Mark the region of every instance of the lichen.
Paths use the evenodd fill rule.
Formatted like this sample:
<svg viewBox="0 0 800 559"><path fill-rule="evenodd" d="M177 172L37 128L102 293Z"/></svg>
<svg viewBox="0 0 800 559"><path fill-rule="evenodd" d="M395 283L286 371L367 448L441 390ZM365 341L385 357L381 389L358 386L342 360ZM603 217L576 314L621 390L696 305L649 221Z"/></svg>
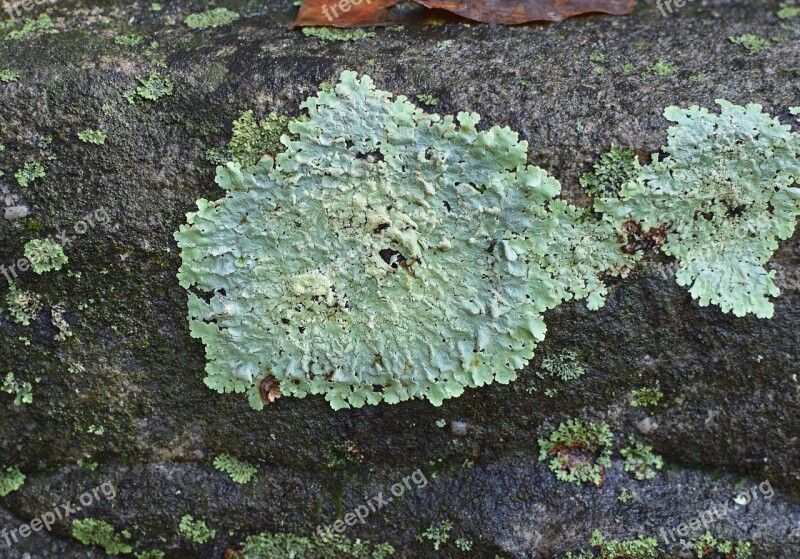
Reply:
<svg viewBox="0 0 800 559"><path fill-rule="evenodd" d="M677 72L675 68L667 63L663 61L658 61L650 66L648 66L647 70L654 75L661 77L666 77L674 74Z"/></svg>
<svg viewBox="0 0 800 559"><path fill-rule="evenodd" d="M97 145L104 145L107 135L105 131L97 130L87 129L77 133L77 137L83 142L90 143Z"/></svg>
<svg viewBox="0 0 800 559"><path fill-rule="evenodd" d="M338 41L355 41L376 36L376 32L363 29L347 29L331 27L303 27L302 32L305 36L315 38L323 43Z"/></svg>
<svg viewBox="0 0 800 559"><path fill-rule="evenodd" d="M218 7L201 13L191 14L184 19L184 23L189 27L193 29L201 29L214 28L229 24L240 18L239 14L223 7Z"/></svg>
<svg viewBox="0 0 800 559"><path fill-rule="evenodd" d="M546 372L551 376L566 382L576 379L585 374L585 369L578 360L576 351L564 349L558 354L545 356L541 364L541 369Z"/></svg>
<svg viewBox="0 0 800 559"><path fill-rule="evenodd" d="M17 170L15 174L17 181L21 187L26 187L36 180L45 177L46 175L44 168L39 162L35 161L25 162L23 167Z"/></svg>
<svg viewBox="0 0 800 559"><path fill-rule="evenodd" d="M749 559L752 554L750 542L717 539L708 530L705 534L693 542L692 549L698 559L706 558L713 554L717 554L723 556L727 559Z"/></svg>
<svg viewBox="0 0 800 559"><path fill-rule="evenodd" d="M453 526L451 522L447 520L442 520L442 521L432 524L421 534L417 537L418 541L428 540L432 542L435 551L439 551L449 540Z"/></svg>
<svg viewBox="0 0 800 559"><path fill-rule="evenodd" d="M38 295L28 291L20 290L13 281L9 286L9 291L6 295L6 302L8 310L15 322L24 326L28 326L31 320L35 319L42 308L42 304Z"/></svg>
<svg viewBox="0 0 800 559"><path fill-rule="evenodd" d="M631 395L630 406L633 407L656 406L664 395L658 388L644 387L646 388L632 390Z"/></svg>
<svg viewBox="0 0 800 559"><path fill-rule="evenodd" d="M21 74L19 72L8 69L2 69L0 72L0 81L5 83L9 83L17 81Z"/></svg>
<svg viewBox="0 0 800 559"><path fill-rule="evenodd" d="M14 41L22 39L28 35L37 31L51 29L54 25L48 14L40 14L36 19L26 18L22 21L22 27L18 29L14 29L7 33L5 37L5 41Z"/></svg>
<svg viewBox="0 0 800 559"><path fill-rule="evenodd" d="M85 545L94 545L103 548L107 554L114 556L115 555L132 553L133 548L122 540L130 538L130 534L127 530L117 533L113 527L105 521L90 518L83 520L74 520L72 523L72 536Z"/></svg>
<svg viewBox="0 0 800 559"><path fill-rule="evenodd" d="M358 540L350 540L338 534L330 534L324 538L316 535L305 537L282 533L272 534L266 533L248 537L242 545L242 550L235 556L244 559L274 559L299 558L306 559L386 559L394 554L394 548L388 544L372 544L368 541Z"/></svg>
<svg viewBox="0 0 800 559"><path fill-rule="evenodd" d="M649 480L656 476L656 470L662 469L663 465L663 459L658 455L653 453L651 447L638 441L631 435L628 442L633 446L622 448L619 453L625 458L623 465L624 470L634 475L637 480Z"/></svg>
<svg viewBox="0 0 800 559"><path fill-rule="evenodd" d="M546 332L541 313L567 299L587 298L590 309L602 306L606 289L599 274L618 275L632 259L620 250L621 237L608 222L595 220L589 212L555 199L561 185L540 168L525 165L527 146L508 127L477 131L478 114L460 113L457 118L427 114L406 100L375 89L370 78L345 71L334 91L323 91L303 103L309 118L293 120L283 141L286 151L246 171L233 162L218 168L217 181L228 193L218 202L201 201L175 236L184 258L178 275L181 285L211 294L208 302L191 291L189 297L191 335L203 340L208 358L206 385L220 392L247 392L252 406L262 408L257 384L272 374L284 395L324 394L334 408L426 398L436 405L470 387L513 380Z"/></svg>
<svg viewBox="0 0 800 559"><path fill-rule="evenodd" d="M0 388L3 392L14 395L14 405L19 406L22 404L30 404L33 402L32 387L31 383L26 381L21 381L17 379L13 372L8 372L4 381Z"/></svg>
<svg viewBox="0 0 800 559"><path fill-rule="evenodd" d="M655 154L652 164L642 167L638 178L621 186L618 197L595 198L595 209L621 229L627 222L636 222L644 231L664 226L668 240L660 247L663 252L678 259L677 283L690 286L690 293L703 306L716 303L725 312L732 312L739 317L751 312L760 317L772 317L774 309L769 297L781 293L773 281L776 272L763 268L778 246L778 241L792 236L800 209L800 165L800 137L777 120L761 112L761 105L736 106L724 100L717 100L722 112L718 115L696 106L686 110L671 106L665 110L665 117L677 124L668 130L668 145L662 149L668 155L663 161Z"/></svg>
<svg viewBox="0 0 800 559"><path fill-rule="evenodd" d="M179 526L179 532L183 538L193 543L202 544L209 540L214 538L216 534L216 530L208 528L205 522L201 520L194 520L191 515L184 515L181 519Z"/></svg>
<svg viewBox="0 0 800 559"><path fill-rule="evenodd" d="M24 250L24 255L29 261L32 269L35 273L40 274L53 270L58 271L68 262L68 258L65 254L62 247L59 243L55 243L48 239L43 240L35 239L26 243Z"/></svg>
<svg viewBox="0 0 800 559"><path fill-rule="evenodd" d="M131 34L127 35L118 35L114 37L114 43L118 45L125 46L135 47L142 43L145 37L135 34Z"/></svg>
<svg viewBox="0 0 800 559"><path fill-rule="evenodd" d="M16 491L22 487L25 481L25 475L16 467L7 467L3 468L0 468L0 497L5 497L12 492Z"/></svg>
<svg viewBox="0 0 800 559"><path fill-rule="evenodd" d="M254 166L266 155L275 156L287 148L279 141L283 135L288 133L289 117L272 113L262 120L256 120L252 110L247 110L233 123L231 139L225 150L209 150L206 157L214 163L234 162L243 169L248 169Z"/></svg>
<svg viewBox="0 0 800 559"><path fill-rule="evenodd" d="M585 423L578 419L568 419L566 423L562 423L547 439L538 439L540 450L539 461L549 460L549 467L556 475L557 479L575 484L590 483L600 487L604 479L604 472L611 464L611 447L613 443L613 434L606 423L597 424L589 422Z"/></svg>
<svg viewBox="0 0 800 559"><path fill-rule="evenodd" d="M758 53L770 43L766 40L753 34L744 34L742 35L729 37L729 40L734 44L745 48L751 56Z"/></svg>
<svg viewBox="0 0 800 559"><path fill-rule="evenodd" d="M147 76L138 76L135 78L139 81L140 85L132 89L127 90L122 94L132 105L135 101L136 96L151 101L156 101L166 96L171 96L174 90L174 86L171 76L167 74L162 75L152 70Z"/></svg>
<svg viewBox="0 0 800 559"><path fill-rule="evenodd" d="M641 166L635 153L632 149L621 149L612 145L609 151L603 154L599 160L594 164L593 171L584 174L580 179L580 184L589 195L605 197L617 195L621 186L634 179L639 175Z"/></svg>
<svg viewBox="0 0 800 559"><path fill-rule="evenodd" d="M649 537L640 537L636 539L627 541L613 540L607 540L603 534L598 530L594 530L589 541L589 545L598 549L598 559L658 559L660 551L657 541L653 538ZM586 550L582 550L577 556L569 552L564 559L591 559L595 557L593 552Z"/></svg>
<svg viewBox="0 0 800 559"><path fill-rule="evenodd" d="M223 453L214 459L214 466L219 470L227 473L235 483L245 484L250 482L257 472L256 468L250 464L240 460L235 457Z"/></svg>
<svg viewBox="0 0 800 559"><path fill-rule="evenodd" d="M779 10L776 15L783 20L787 20L795 18L800 16L800 7L791 5L787 3L782 3Z"/></svg>

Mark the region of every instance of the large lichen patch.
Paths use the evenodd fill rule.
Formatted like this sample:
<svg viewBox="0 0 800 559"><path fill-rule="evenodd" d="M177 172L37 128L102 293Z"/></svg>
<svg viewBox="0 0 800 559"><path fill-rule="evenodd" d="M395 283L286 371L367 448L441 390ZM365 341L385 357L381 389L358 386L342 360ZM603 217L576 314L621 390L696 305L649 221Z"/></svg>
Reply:
<svg viewBox="0 0 800 559"><path fill-rule="evenodd" d="M478 114L460 113L457 117L428 114L403 98L375 89L370 78L346 71L338 84L301 104L308 114L288 124L291 136L282 136L286 151L244 171L234 162L218 168L217 181L228 193L218 202L202 200L175 237L182 251L181 285L196 290L189 295L191 333L205 342L208 359L206 385L221 392L247 392L252 406L261 408L258 383L271 374L285 395L324 394L334 408L426 398L437 405L471 387L513 380L546 332L541 313L566 299L587 297L591 308L602 306L605 289L598 276L602 272L618 273L629 261L619 250L620 238L610 225L556 199L561 185L540 168L526 165L527 146L508 127L477 131Z"/></svg>

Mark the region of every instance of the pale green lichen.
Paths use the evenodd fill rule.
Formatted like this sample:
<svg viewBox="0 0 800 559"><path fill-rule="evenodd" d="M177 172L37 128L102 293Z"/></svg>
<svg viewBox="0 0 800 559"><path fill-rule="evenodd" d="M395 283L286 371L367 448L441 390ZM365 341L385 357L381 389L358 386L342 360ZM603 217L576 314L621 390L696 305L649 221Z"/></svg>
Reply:
<svg viewBox="0 0 800 559"><path fill-rule="evenodd" d="M61 245L48 239L43 240L35 239L26 243L24 250L24 254L31 264L31 268L35 273L40 274L53 270L58 271L68 262L68 258L65 254Z"/></svg>
<svg viewBox="0 0 800 559"><path fill-rule="evenodd" d="M714 554L725 557L727 559L748 559L752 556L751 545L749 542L741 541L723 540L715 538L708 530L705 534L693 542L692 549L698 559L706 558Z"/></svg>
<svg viewBox="0 0 800 559"><path fill-rule="evenodd" d="M128 35L118 35L114 37L114 43L118 45L125 46L135 47L142 43L145 37L135 34Z"/></svg>
<svg viewBox="0 0 800 559"><path fill-rule="evenodd" d="M594 530L589 541L589 545L598 549L598 559L658 559L660 551L657 541L653 538L649 537L642 537L632 540L625 541L613 540L607 540L603 534L598 530ZM588 550L581 550L577 556L569 552L564 559L591 559L595 557L594 553Z"/></svg>
<svg viewBox="0 0 800 559"><path fill-rule="evenodd" d="M26 187L38 179L46 176L44 168L39 162L35 161L26 162L23 167L16 171L15 177L21 187Z"/></svg>
<svg viewBox="0 0 800 559"><path fill-rule="evenodd" d="M541 364L541 370L545 371L551 376L566 382L576 379L585 374L585 369L578 360L576 351L564 349L558 354L545 356ZM545 375L537 373L541 378Z"/></svg>
<svg viewBox="0 0 800 559"><path fill-rule="evenodd" d="M87 143L91 143L97 145L104 145L107 135L105 131L98 130L87 129L77 133L77 137L82 141Z"/></svg>
<svg viewBox="0 0 800 559"><path fill-rule="evenodd" d="M7 467L3 468L0 468L0 497L5 497L12 492L16 491L22 487L25 481L25 475L16 467Z"/></svg>
<svg viewBox="0 0 800 559"><path fill-rule="evenodd" d="M20 76L19 72L8 69L2 69L0 72L0 81L5 83L9 83L17 81Z"/></svg>
<svg viewBox="0 0 800 559"><path fill-rule="evenodd" d="M139 81L140 85L132 89L127 90L122 94L132 105L135 101L136 96L151 101L156 101L166 96L171 96L174 90L174 86L171 76L167 74L163 75L151 70L147 77L143 76L138 76L135 78Z"/></svg>
<svg viewBox="0 0 800 559"><path fill-rule="evenodd" d="M774 310L768 296L777 296L780 292L773 282L776 271L768 271L763 267L778 247L778 241L792 236L800 209L800 137L777 120L761 112L761 105L737 106L719 99L721 114L716 114L695 106L687 110L671 106L665 110L665 116L677 124L668 130L668 145L662 149L668 155L662 162L656 154L651 165L643 166L638 178L621 186L618 197L595 198L595 209L620 228L630 221L637 223L644 231L664 226L668 240L660 247L663 252L678 259L677 282L681 285L691 285L690 292L700 305L716 304L725 312L732 312L739 317L751 312L760 317L772 317Z"/></svg>
<svg viewBox="0 0 800 559"><path fill-rule="evenodd" d="M115 555L132 553L133 548L123 540L131 538L129 531L124 531L117 533L113 527L105 521L90 518L83 520L74 520L72 523L72 536L85 545L93 545L103 548L108 555L116 556Z"/></svg>
<svg viewBox="0 0 800 559"><path fill-rule="evenodd" d="M663 61L658 61L652 65L647 67L647 70L654 75L661 77L666 77L674 74L678 71L674 67Z"/></svg>
<svg viewBox="0 0 800 559"><path fill-rule="evenodd" d="M180 285L213 294L209 302L190 292L189 301L191 334L204 341L208 359L206 385L220 392L247 392L252 406L262 408L257 385L270 374L276 378L284 395L324 394L334 408L425 398L437 405L467 388L513 380L546 332L541 313L570 298L587 298L589 308L601 307L606 290L599 273L619 274L631 259L619 250L621 236L608 224L556 198L561 185L540 168L525 165L527 146L508 127L477 131L478 114L459 113L458 118L427 114L406 100L375 89L370 78L346 71L333 91L322 91L302 104L310 116L288 124L295 137L283 136L286 151L245 172L233 162L218 168L217 181L229 194L217 203L199 199L198 208L175 235L182 252Z"/></svg>
<svg viewBox="0 0 800 559"><path fill-rule="evenodd" d="M323 43L338 41L355 41L376 36L376 32L363 29L347 29L331 27L303 27L302 32L305 36L315 38Z"/></svg>
<svg viewBox="0 0 800 559"><path fill-rule="evenodd" d="M447 520L442 521L431 525L421 535L417 536L417 540L420 541L428 540L432 542L435 551L439 551L449 540L453 526L451 522Z"/></svg>
<svg viewBox="0 0 800 559"><path fill-rule="evenodd" d="M14 29L7 33L5 37L5 41L12 41L19 40L34 32L43 30L50 29L54 26L50 17L46 14L41 14L35 19L25 18L22 23L22 27L18 29Z"/></svg>
<svg viewBox="0 0 800 559"><path fill-rule="evenodd" d="M224 453L214 458L214 466L219 470L227 473L235 483L245 484L250 482L257 472L256 468L250 464L230 455Z"/></svg>
<svg viewBox="0 0 800 559"><path fill-rule="evenodd" d="M184 19L184 23L189 27L193 29L201 29L214 28L229 24L240 18L239 14L223 7L218 7L201 13L191 14Z"/></svg>
<svg viewBox="0 0 800 559"><path fill-rule="evenodd" d="M637 480L648 480L656 476L656 470L663 469L663 459L659 455L652 453L652 447L638 442L633 436L629 436L629 443L633 446L622 448L619 453L625 458L623 465L624 470L634 475Z"/></svg>
<svg viewBox="0 0 800 559"><path fill-rule="evenodd" d="M777 15L780 19L787 20L795 18L800 16L800 7L791 5L787 3L781 3L780 9L777 13Z"/></svg>
<svg viewBox="0 0 800 559"><path fill-rule="evenodd" d="M157 549L153 549L155 550L151 550L140 552L134 554L137 559L164 559L165 555L165 552Z"/></svg>
<svg viewBox="0 0 800 559"><path fill-rule="evenodd" d="M653 388L647 387L640 389L632 390L631 394L630 407L656 406L664 395L658 388Z"/></svg>
<svg viewBox="0 0 800 559"><path fill-rule="evenodd" d="M289 117L271 113L263 120L256 120L252 110L247 110L233 123L231 139L225 150L212 149L207 152L207 159L213 162L222 164L230 161L235 163L243 169L248 169L254 166L266 155L273 157L287 149L280 141L281 137L288 132Z"/></svg>
<svg viewBox="0 0 800 559"><path fill-rule="evenodd" d="M621 186L636 178L640 172L641 166L635 153L632 149L621 149L612 145L611 149L603 155L594 165L594 170L583 175L579 182L590 196L616 196Z"/></svg>
<svg viewBox="0 0 800 559"><path fill-rule="evenodd" d="M13 372L8 372L4 381L0 388L3 392L14 395L14 405L19 406L23 404L31 404L33 401L32 386L30 382L22 381L18 380Z"/></svg>
<svg viewBox="0 0 800 559"><path fill-rule="evenodd" d="M31 320L35 319L42 308L40 297L31 292L18 289L15 283L12 282L9 286L9 291L6 295L6 302L8 310L15 322L24 326L28 326Z"/></svg>
<svg viewBox="0 0 800 559"><path fill-rule="evenodd" d="M214 538L216 534L216 530L208 528L205 522L201 520L194 520L191 515L186 515L181 518L179 526L179 532L183 538L193 543L202 544L209 540Z"/></svg>
<svg viewBox="0 0 800 559"><path fill-rule="evenodd" d="M604 423L597 424L589 422L585 423L578 419L570 419L563 423L547 438L538 440L540 450L539 461L549 460L549 469L556 473L557 479L579 485L583 483L591 483L598 487L602 484L605 470L611 466L611 449L613 442L613 435L609 426Z"/></svg>
<svg viewBox="0 0 800 559"><path fill-rule="evenodd" d="M264 533L256 536L251 536L247 538L240 553L241 559L285 559L289 558L304 559L386 559L392 556L396 550L388 544L372 544L368 541L360 540L350 540L338 534L333 533L327 534L324 538L316 535L309 537L303 537L285 533L271 534Z"/></svg>
<svg viewBox="0 0 800 559"><path fill-rule="evenodd" d="M439 101L437 98L429 94L423 93L415 95L420 102L425 104L429 106L434 106L438 105Z"/></svg>
<svg viewBox="0 0 800 559"><path fill-rule="evenodd" d="M753 55L759 52L769 44L767 40L752 34L745 34L741 35L728 37L732 43L742 47L748 51L749 55Z"/></svg>

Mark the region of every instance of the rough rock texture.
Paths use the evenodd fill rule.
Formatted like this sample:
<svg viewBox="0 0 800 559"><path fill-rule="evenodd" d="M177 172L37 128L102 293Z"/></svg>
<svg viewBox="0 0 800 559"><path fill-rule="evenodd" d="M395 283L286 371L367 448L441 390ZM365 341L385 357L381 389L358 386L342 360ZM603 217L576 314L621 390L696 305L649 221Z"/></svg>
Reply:
<svg viewBox="0 0 800 559"><path fill-rule="evenodd" d="M205 151L225 144L232 122L243 110L298 115L298 105L324 81L334 81L344 68L370 74L380 88L410 96L423 93L439 98L438 112L478 111L486 124L509 125L529 141L529 158L561 180L566 198L586 204L577 179L611 143L654 152L666 141L665 105L713 105L714 98L760 103L784 122L792 122L787 107L800 105L800 22L777 19L778 2L693 1L664 18L655 6L641 3L629 18L584 17L553 25L510 28L459 23L381 31L372 39L324 44L286 28L296 13L290 2L224 1L243 16L231 25L192 31L181 20L208 6L196 1L167 2L161 12L117 0L72 3L65 0L34 8L51 16L56 27L16 41L0 41L0 67L21 71L18 82L0 83L1 186L31 213L12 222L0 217L0 263L7 266L22 256L25 241L67 231L69 264L59 272L19 274L17 285L41 295L46 307L27 328L0 314L0 369L33 383L34 404L14 407L13 397L0 392L0 464L19 466L28 478L22 489L0 500L0 527L11 529L109 480L117 498L96 502L78 513L131 531L139 550L162 548L169 558L220 558L249 534L263 531L308 534L421 468L429 484L384 507L345 534L395 545L398 557L537 558L586 547L592 528L622 540L672 529L714 506L730 503L736 487L768 482L774 491L709 526L714 533L752 541L756 559L800 557L800 366L800 233L784 243L772 262L783 290L772 320L736 317L698 306L675 282L667 261L653 254L625 280L615 280L605 308L590 313L581 302L566 304L547 314L548 336L516 383L483 387L435 408L424 401L334 412L321 397L279 400L257 413L241 395L218 396L203 385L204 347L188 335L186 294L174 278L179 262L172 235L198 197L220 198ZM652 480L638 482L622 470L619 454L600 489L560 483L538 458L537 441L569 417L608 421L620 447L632 432L662 455L669 465ZM50 533L36 533L8 549L0 538L0 558L106 556L71 539L67 521L59 521ZM576 351L588 374L567 384L534 375L542 357L567 349ZM152 69L173 76L174 95L130 105L122 94ZM258 466L256 481L238 486L210 463L223 451ZM177 525L186 513L218 530L214 541L198 546L178 537ZM657 407L634 408L627 405L629 390L658 384L666 396ZM415 537L442 519L454 523L450 541L439 551ZM43 163L47 176L22 189L12 172L34 159ZM727 38L746 33L777 39L753 56ZM73 336L56 342L50 308L61 302ZM77 131L102 127L109 135L103 146L77 141ZM76 235L75 224L100 209L110 216ZM147 37L138 48L114 44L113 36L134 33ZM662 78L646 70L659 59L675 67L677 73ZM683 545L660 541L665 557L687 557ZM616 500L622 487L634 488L639 498L624 504ZM461 552L453 543L458 536L473 540L472 552ZM605 65L588 61L595 50L608 56ZM53 138L46 148L36 146L45 135Z"/></svg>

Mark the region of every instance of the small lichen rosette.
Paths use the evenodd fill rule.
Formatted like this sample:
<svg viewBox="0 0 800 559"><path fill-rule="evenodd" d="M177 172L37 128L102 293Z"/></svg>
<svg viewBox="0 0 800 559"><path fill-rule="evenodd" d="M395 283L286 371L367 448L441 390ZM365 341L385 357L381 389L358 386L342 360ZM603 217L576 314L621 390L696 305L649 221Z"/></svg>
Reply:
<svg viewBox="0 0 800 559"><path fill-rule="evenodd" d="M556 216L546 206L560 190L560 184L539 167L525 166L527 146L508 127L477 131L478 114L460 113L457 118L427 114L406 100L375 89L370 78L346 71L332 91L322 91L302 104L309 116L293 121L282 140L287 151L246 171L231 163L218 169L217 182L228 194L216 203L202 200L175 237L182 251L181 285L211 294L210 301L189 291L191 333L204 341L208 359L206 385L221 392L247 392L252 406L261 408L257 384L268 375L274 376L285 395L324 394L334 408L426 398L436 405L470 387L514 380L515 370L527 364L546 329L540 313L565 299L595 291L598 266L551 269L547 263L574 251L569 243L553 248L551 232L568 215L562 207Z"/></svg>
<svg viewBox="0 0 800 559"><path fill-rule="evenodd" d="M665 117L677 124L668 130L668 145L662 149L668 155L662 161L655 155L652 164L642 167L638 178L625 183L618 196L595 199L595 208L618 226L631 219L646 229L669 224L667 241L660 249L678 260L677 283L690 286L690 293L701 305L716 304L724 311L740 316L751 313L763 318L773 317L773 303L767 298L781 293L773 281L776 271L767 271L764 266L778 247L778 240L791 238L800 209L800 137L776 119L762 112L760 105L738 106L719 99L720 115L695 106L685 110L672 106L665 110Z"/></svg>

